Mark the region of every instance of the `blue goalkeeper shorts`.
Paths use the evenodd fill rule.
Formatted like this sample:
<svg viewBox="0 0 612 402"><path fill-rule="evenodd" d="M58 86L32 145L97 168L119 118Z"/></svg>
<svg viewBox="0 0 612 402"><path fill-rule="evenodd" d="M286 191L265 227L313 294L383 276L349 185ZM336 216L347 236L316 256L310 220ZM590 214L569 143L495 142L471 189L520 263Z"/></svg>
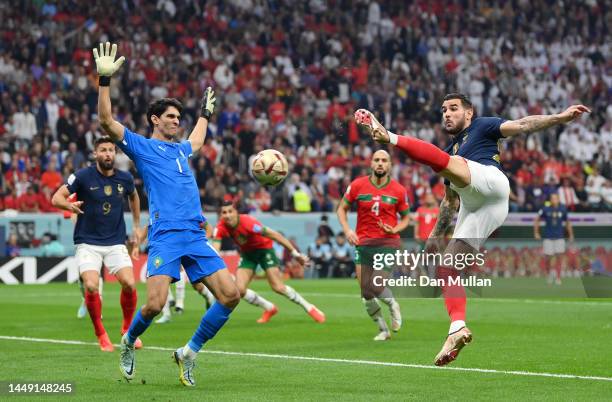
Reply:
<svg viewBox="0 0 612 402"><path fill-rule="evenodd" d="M174 282L180 280L180 266L183 266L191 283L197 282L206 277L226 267L225 263L218 253L208 241L203 230L159 230L150 234L147 268L147 277L159 275L166 275L172 277Z"/></svg>

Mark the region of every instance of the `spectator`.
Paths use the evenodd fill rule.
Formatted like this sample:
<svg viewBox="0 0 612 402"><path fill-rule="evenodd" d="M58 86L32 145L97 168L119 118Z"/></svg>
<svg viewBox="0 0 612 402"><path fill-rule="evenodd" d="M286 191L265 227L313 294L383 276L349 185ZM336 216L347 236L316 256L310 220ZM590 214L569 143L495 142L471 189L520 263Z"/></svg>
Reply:
<svg viewBox="0 0 612 402"><path fill-rule="evenodd" d="M17 200L17 209L21 212L40 212L40 205L39 196L36 192L36 190L33 185L29 184L27 187L26 193L21 195Z"/></svg>
<svg viewBox="0 0 612 402"><path fill-rule="evenodd" d="M54 192L63 182L62 176L56 170L57 164L55 161L55 157L52 157L49 162L45 171L41 177L40 183L42 187L46 187Z"/></svg>
<svg viewBox="0 0 612 402"><path fill-rule="evenodd" d="M308 247L308 255L311 260L311 265L305 272L305 277L310 278L328 277L328 271L329 273L332 257L332 253L330 245L326 242L326 238L322 236L318 236L313 244Z"/></svg>
<svg viewBox="0 0 612 402"><path fill-rule="evenodd" d="M352 248L348 243L343 233L340 233L336 236L335 243L332 247L332 268L328 276L339 277L353 277L355 267L353 261Z"/></svg>
<svg viewBox="0 0 612 402"><path fill-rule="evenodd" d="M41 240L41 246L40 248L41 256L46 257L61 257L66 255L64 247L58 240L57 236L48 232L43 235L43 237Z"/></svg>
<svg viewBox="0 0 612 402"><path fill-rule="evenodd" d="M15 233L11 233L8 238L6 252L8 257L17 257L21 255L21 249L18 244L18 239L16 234Z"/></svg>
<svg viewBox="0 0 612 402"><path fill-rule="evenodd" d="M328 220L328 216L324 214L321 217L320 223L317 229L317 236L320 237L324 238L324 242L330 244L331 246L331 240L334 236L334 232L333 231L329 225Z"/></svg>

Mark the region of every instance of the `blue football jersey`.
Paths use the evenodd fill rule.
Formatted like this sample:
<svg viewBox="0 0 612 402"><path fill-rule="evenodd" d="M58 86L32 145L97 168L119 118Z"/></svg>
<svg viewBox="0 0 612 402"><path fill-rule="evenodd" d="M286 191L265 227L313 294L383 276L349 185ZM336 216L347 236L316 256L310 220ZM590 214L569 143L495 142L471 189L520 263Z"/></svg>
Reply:
<svg viewBox="0 0 612 402"><path fill-rule="evenodd" d="M124 133L124 139L117 144L134 162L144 182L149 202L150 228L152 233L161 230L183 229L200 230L200 225L204 220L202 215L198 187L194 176L189 166L188 159L192 154L191 142L185 140L179 143L166 142L152 138L148 139L125 128Z"/></svg>
<svg viewBox="0 0 612 402"><path fill-rule="evenodd" d="M451 155L457 155L469 160L485 165L491 165L495 166L501 170L499 150L499 141L504 139L500 130L500 126L506 120L495 117L480 117L473 120L469 127L454 137L452 142L444 151Z"/></svg>
<svg viewBox="0 0 612 402"><path fill-rule="evenodd" d="M83 201L82 209L84 213L78 215L74 233L74 244L82 244L101 245L106 246L124 244L126 240L126 230L124 218L124 202L126 195L132 194L135 190L133 177L127 172L116 170L112 176L107 177L98 171L94 165L81 169L68 177L67 186L70 193L76 193L78 201Z"/></svg>
<svg viewBox="0 0 612 402"><path fill-rule="evenodd" d="M567 211L565 207L561 205L555 208L547 205L538 211L538 215L545 221L544 231L542 237L546 239L560 239L565 238L565 227L568 217Z"/></svg>

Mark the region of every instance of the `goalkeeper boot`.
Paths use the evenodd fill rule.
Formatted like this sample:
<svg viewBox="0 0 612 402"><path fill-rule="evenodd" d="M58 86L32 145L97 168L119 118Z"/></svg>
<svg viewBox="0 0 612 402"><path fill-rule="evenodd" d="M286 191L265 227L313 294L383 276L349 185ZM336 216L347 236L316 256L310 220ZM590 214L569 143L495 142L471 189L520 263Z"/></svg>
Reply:
<svg viewBox="0 0 612 402"><path fill-rule="evenodd" d="M472 332L466 327L464 327L459 330L451 334L449 334L441 350L436 357L434 362L436 366L443 366L455 360L463 347L472 341Z"/></svg>
<svg viewBox="0 0 612 402"><path fill-rule="evenodd" d="M195 359L189 359L184 356L182 346L173 353L173 359L179 368L179 380L184 386L191 387L195 386L195 379L193 375L193 370L195 367Z"/></svg>
<svg viewBox="0 0 612 402"><path fill-rule="evenodd" d="M120 370L123 376L128 380L134 379L135 367L135 350L134 345L130 345L127 340L127 334L121 338L120 347Z"/></svg>

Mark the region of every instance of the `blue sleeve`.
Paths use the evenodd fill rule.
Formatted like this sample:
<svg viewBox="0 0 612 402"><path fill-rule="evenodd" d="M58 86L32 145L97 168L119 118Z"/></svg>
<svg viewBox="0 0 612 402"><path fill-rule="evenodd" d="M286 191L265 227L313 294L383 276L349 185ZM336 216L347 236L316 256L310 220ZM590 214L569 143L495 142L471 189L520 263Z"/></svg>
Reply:
<svg viewBox="0 0 612 402"><path fill-rule="evenodd" d="M121 150L133 160L134 160L145 153L147 148L147 142L146 138L140 135L133 132L126 127L125 126L124 133L124 139L116 143Z"/></svg>
<svg viewBox="0 0 612 402"><path fill-rule="evenodd" d="M81 188L82 176L83 175L82 171L77 171L68 177L66 185L70 193L70 194L77 193L78 193L80 188Z"/></svg>
<svg viewBox="0 0 612 402"><path fill-rule="evenodd" d="M190 158L191 157L193 152L192 147L190 141L186 140L184 140L179 143L179 150L183 152L186 158Z"/></svg>
<svg viewBox="0 0 612 402"><path fill-rule="evenodd" d="M132 194L135 190L135 188L134 179L132 175L128 173L126 173L126 193L128 194Z"/></svg>
<svg viewBox="0 0 612 402"><path fill-rule="evenodd" d="M480 127L479 128L484 134L488 138L492 139L496 141L503 137L501 133L500 128L501 124L507 120L497 117L482 117L477 119L477 121Z"/></svg>

